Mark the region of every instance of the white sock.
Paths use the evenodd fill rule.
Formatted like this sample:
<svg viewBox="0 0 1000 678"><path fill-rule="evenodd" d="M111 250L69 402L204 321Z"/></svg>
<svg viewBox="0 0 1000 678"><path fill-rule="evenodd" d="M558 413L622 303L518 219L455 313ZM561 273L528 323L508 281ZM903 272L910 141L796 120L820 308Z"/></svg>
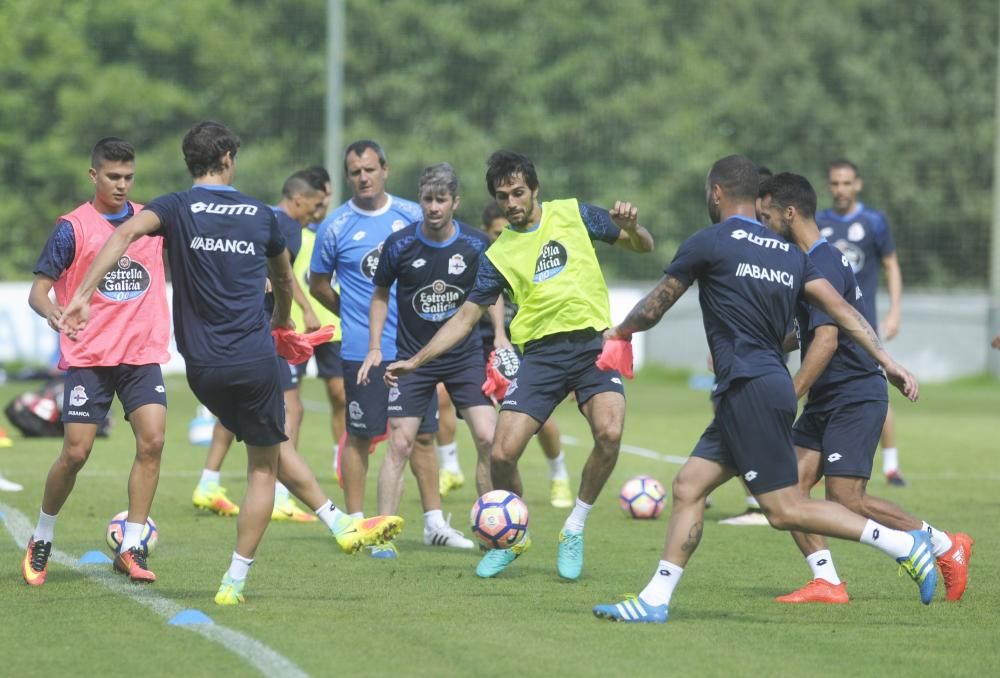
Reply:
<svg viewBox="0 0 1000 678"><path fill-rule="evenodd" d="M287 487L283 485L280 481L276 481L275 486L275 501L276 505L279 501L287 500L289 496L289 491Z"/></svg>
<svg viewBox="0 0 1000 678"><path fill-rule="evenodd" d="M120 551L124 552L134 547L139 547L142 533L145 527L143 523L126 522Z"/></svg>
<svg viewBox="0 0 1000 678"><path fill-rule="evenodd" d="M564 532L582 533L584 529L584 525L592 506L583 502L577 497L575 505L571 513L565 522L563 528Z"/></svg>
<svg viewBox="0 0 1000 678"><path fill-rule="evenodd" d="M830 551L828 549L818 551L806 557L807 562L812 571L813 579L823 579L834 585L840 584L841 582L834 565Z"/></svg>
<svg viewBox="0 0 1000 678"><path fill-rule="evenodd" d="M446 524L444 519L442 509L437 509L435 510L431 510L424 513L425 530L429 532L439 528Z"/></svg>
<svg viewBox="0 0 1000 678"><path fill-rule="evenodd" d="M361 519L365 518L363 512L356 512L348 514L350 518L355 519Z"/></svg>
<svg viewBox="0 0 1000 678"><path fill-rule="evenodd" d="M250 567L254 561L252 558L246 558L233 551L231 564L227 573L232 580L242 580L246 579Z"/></svg>
<svg viewBox="0 0 1000 678"><path fill-rule="evenodd" d="M898 448L882 448L883 464L883 473L886 474L897 472L899 467L898 458Z"/></svg>
<svg viewBox="0 0 1000 678"><path fill-rule="evenodd" d="M914 538L906 532L889 528L869 519L866 523L860 542L864 544L871 545L896 559L907 557L914 546Z"/></svg>
<svg viewBox="0 0 1000 678"><path fill-rule="evenodd" d="M755 509L759 510L761 508L759 503L757 499L752 495L746 495L746 504L749 509Z"/></svg>
<svg viewBox="0 0 1000 678"><path fill-rule="evenodd" d="M346 514L341 511L328 499L315 513L324 524L333 532L335 524Z"/></svg>
<svg viewBox="0 0 1000 678"><path fill-rule="evenodd" d="M568 474L565 463L565 455L563 451L560 451L559 455L554 459L547 459L550 467L550 480L564 480L568 479Z"/></svg>
<svg viewBox="0 0 1000 678"><path fill-rule="evenodd" d="M640 600L649 605L669 605L673 592L679 582L684 569L666 560L661 560L654 576L639 595Z"/></svg>
<svg viewBox="0 0 1000 678"><path fill-rule="evenodd" d="M207 469L203 469L199 485L205 486L214 484L217 485L220 483L221 471L214 471Z"/></svg>
<svg viewBox="0 0 1000 678"><path fill-rule="evenodd" d="M58 515L50 515L40 511L38 521L32 537L35 541L46 542L52 542L54 537L54 526Z"/></svg>
<svg viewBox="0 0 1000 678"><path fill-rule="evenodd" d="M455 442L437 447L437 451L440 468L451 473L457 474L461 474L457 450L457 445Z"/></svg>
<svg viewBox="0 0 1000 678"><path fill-rule="evenodd" d="M924 521L922 525L921 529L929 534L932 542L932 552L935 557L940 557L949 551L953 546L951 538L944 532L933 527Z"/></svg>

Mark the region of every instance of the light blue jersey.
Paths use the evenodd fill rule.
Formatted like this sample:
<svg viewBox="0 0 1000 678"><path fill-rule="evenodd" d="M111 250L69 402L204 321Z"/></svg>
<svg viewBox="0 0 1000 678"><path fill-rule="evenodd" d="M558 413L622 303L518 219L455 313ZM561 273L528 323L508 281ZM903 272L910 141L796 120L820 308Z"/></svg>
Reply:
<svg viewBox="0 0 1000 678"><path fill-rule="evenodd" d="M391 234L422 218L421 206L413 202L389 195L387 204L377 211L362 210L349 201L342 204L322 222L318 230L310 267L313 273L321 275L334 274L340 287L341 302L340 315L342 326L342 359L349 361L363 361L368 351L368 313L374 288L373 279L384 241ZM390 291L389 310L381 340L383 362L396 359L396 336L397 314L395 295L396 291L394 284Z"/></svg>

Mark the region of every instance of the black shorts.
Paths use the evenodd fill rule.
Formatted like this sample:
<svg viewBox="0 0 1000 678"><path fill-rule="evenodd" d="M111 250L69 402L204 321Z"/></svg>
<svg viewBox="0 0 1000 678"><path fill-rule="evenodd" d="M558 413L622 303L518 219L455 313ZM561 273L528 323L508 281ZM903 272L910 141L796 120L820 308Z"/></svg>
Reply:
<svg viewBox="0 0 1000 678"><path fill-rule="evenodd" d="M216 415L223 426L234 434L237 440L256 446L271 446L288 440L284 433L285 417L283 394L280 388L280 371L287 363L276 355L250 363L231 366L203 367L187 365L187 380L197 399Z"/></svg>
<svg viewBox="0 0 1000 678"><path fill-rule="evenodd" d="M736 469L743 478L752 494L756 495L798 484L797 459L792 440L792 425L795 417L797 402L791 380L786 372L770 374L754 378L734 380L729 387L716 401L717 408L713 420L703 434L691 454Z"/></svg>
<svg viewBox="0 0 1000 678"><path fill-rule="evenodd" d="M602 335L593 329L554 335L526 344L519 369L501 403L501 410L521 411L543 424L570 392L576 392L577 406L582 407L592 396L605 392L624 393L622 378L619 372L599 370L595 363L602 350Z"/></svg>
<svg viewBox="0 0 1000 678"><path fill-rule="evenodd" d="M341 355L341 341L323 343L314 348L314 358L316 363L318 376L325 380L336 378L343 378L343 367ZM299 378L304 376L308 362L307 361L296 366Z"/></svg>
<svg viewBox="0 0 1000 678"><path fill-rule="evenodd" d="M282 392L291 390L295 390L299 388L299 374L296 366L292 365L286 360L279 356L279 386Z"/></svg>
<svg viewBox="0 0 1000 678"><path fill-rule="evenodd" d="M793 428L793 439L796 446L819 452L821 456L821 468L824 476L836 476L870 478L874 458L883 427L888 406L888 401L867 401L846 405L826 411L812 411L806 406Z"/></svg>
<svg viewBox="0 0 1000 678"><path fill-rule="evenodd" d="M388 408L391 396L390 391L383 379L385 368L389 361L384 361L382 365L369 369L369 383L364 385L357 384L357 378L362 362L343 360L345 393L347 402L347 431L353 435L365 438L373 438L383 435L387 429ZM435 433L438 429L438 401L435 388L433 397L426 407L418 433Z"/></svg>
<svg viewBox="0 0 1000 678"><path fill-rule="evenodd" d="M457 410L478 406L492 407L492 403L482 391L482 384L485 380L485 364L477 352L459 360L448 360L442 363L439 358L421 367L414 372L400 376L397 388L390 389L388 395L388 417L421 417L426 415L430 404L436 397L436 384L443 383Z"/></svg>
<svg viewBox="0 0 1000 678"><path fill-rule="evenodd" d="M116 393L123 407L126 419L131 412L146 404L158 404L166 406L167 402L161 368L159 364L127 365L101 367L70 367L65 376L61 421L65 423L90 423L99 426L108 415L113 398Z"/></svg>

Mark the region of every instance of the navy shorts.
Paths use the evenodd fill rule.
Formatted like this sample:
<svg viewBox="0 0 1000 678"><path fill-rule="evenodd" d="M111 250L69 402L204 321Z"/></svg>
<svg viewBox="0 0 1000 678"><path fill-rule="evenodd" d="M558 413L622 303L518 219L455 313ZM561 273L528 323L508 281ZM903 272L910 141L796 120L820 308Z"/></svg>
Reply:
<svg viewBox="0 0 1000 678"><path fill-rule="evenodd" d="M795 445L819 452L821 456L821 468L824 476L837 476L870 478L874 458L881 434L888 406L888 401L866 401L847 405L824 411L811 411L807 405L794 425L793 438Z"/></svg>
<svg viewBox="0 0 1000 678"><path fill-rule="evenodd" d="M501 404L501 409L524 413L544 424L556 407L572 392L576 393L577 404L580 408L595 395L606 392L624 393L621 375L616 371L601 371L595 363L602 350L602 335L593 329L554 335L526 344L517 376L513 379Z"/></svg>
<svg viewBox="0 0 1000 678"><path fill-rule="evenodd" d="M114 396L117 392L127 420L129 414L140 407L149 404L158 404L166 406L167 402L160 364L142 365L127 365L100 367L70 367L65 376L61 421L65 423L82 423L101 424L107 416Z"/></svg>
<svg viewBox="0 0 1000 678"><path fill-rule="evenodd" d="M764 375L755 378L734 380L729 387L716 401L716 412L713 420L701 437L691 454L736 469L754 495L760 494L798 484L797 459L792 440L792 425L796 414L797 402L792 383L787 372Z"/></svg>
<svg viewBox="0 0 1000 678"><path fill-rule="evenodd" d="M415 372L400 376L398 386L388 391L388 417L421 417L425 415L432 400L436 400L436 384L443 383L457 410L478 406L493 407L492 403L482 391L482 384L485 380L485 365L477 353L458 360L447 359L442 362L440 358L418 368Z"/></svg>
<svg viewBox="0 0 1000 678"><path fill-rule="evenodd" d="M343 378L343 365L341 357L341 342L329 342L316 346L314 350L314 357L317 367L318 376L325 380L336 378ZM308 361L296 366L299 379L305 374Z"/></svg>
<svg viewBox="0 0 1000 678"><path fill-rule="evenodd" d="M348 406L347 411L347 432L358 437L373 438L385 434L387 429L388 407L390 403L391 394L383 379L385 367L390 361L383 361L382 365L369 369L369 383L365 385L357 385L357 378L362 362L343 360L345 393ZM438 429L438 402L435 388L433 397L425 409L418 433L435 433Z"/></svg>
<svg viewBox="0 0 1000 678"><path fill-rule="evenodd" d="M188 365L187 370L187 380L197 399L216 415L223 426L234 434L236 439L255 446L271 446L288 440L284 433L285 413L283 394L280 388L280 371L287 368L287 363L276 355L255 362L231 366L203 367Z"/></svg>
<svg viewBox="0 0 1000 678"><path fill-rule="evenodd" d="M279 357L279 386L282 392L291 390L295 390L299 388L299 376L297 366L291 365L286 359Z"/></svg>

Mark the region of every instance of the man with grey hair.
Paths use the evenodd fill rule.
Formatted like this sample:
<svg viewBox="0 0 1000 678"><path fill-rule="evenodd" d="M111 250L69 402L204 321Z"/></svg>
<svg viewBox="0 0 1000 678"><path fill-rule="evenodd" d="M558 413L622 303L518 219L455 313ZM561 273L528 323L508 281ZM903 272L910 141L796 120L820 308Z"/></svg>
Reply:
<svg viewBox="0 0 1000 678"><path fill-rule="evenodd" d="M458 177L450 164L442 163L425 168L419 181L418 196L423 219L387 237L373 280L375 287L369 311L369 352L358 374L359 384L368 381L370 368L381 365L383 358L378 341L390 311L390 288L396 283L397 355L404 360L418 352L463 303L474 282L481 253L490 245L483 232L456 221L453 216L460 203ZM494 407L481 390L485 372L485 362L477 336L469 335L451 350L400 379L398 385L390 389L388 398L389 448L378 478L378 505L399 507L404 467L413 449L418 427L439 382L443 384L469 427L478 452L476 479L479 495L491 489L489 458L496 418ZM469 548L474 545L446 522L442 525L425 524L424 543ZM495 327L503 334L502 307L494 312Z"/></svg>

